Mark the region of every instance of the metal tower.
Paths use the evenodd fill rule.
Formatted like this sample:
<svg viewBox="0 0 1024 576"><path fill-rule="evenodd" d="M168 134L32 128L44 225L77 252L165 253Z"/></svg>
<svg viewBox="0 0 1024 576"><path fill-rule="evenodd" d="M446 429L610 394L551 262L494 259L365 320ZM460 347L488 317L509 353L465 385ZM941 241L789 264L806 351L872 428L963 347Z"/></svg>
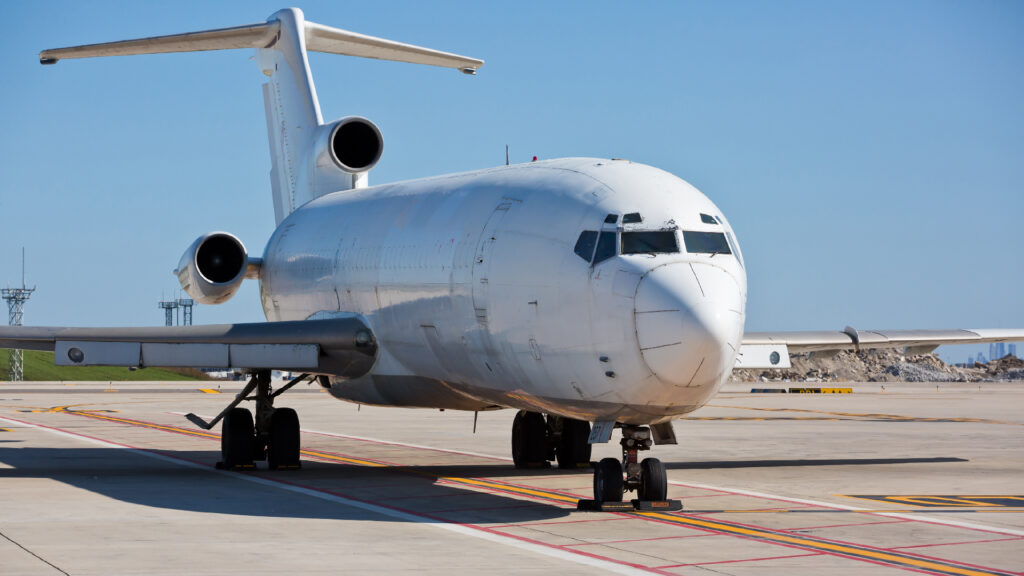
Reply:
<svg viewBox="0 0 1024 576"><path fill-rule="evenodd" d="M21 326L23 322L23 311L24 303L28 301L35 288L27 288L25 284L25 258L23 247L22 270L22 288L7 288L0 290L0 295L7 302L9 310L9 326ZM10 349L8 353L9 357L9 380L13 382L23 380L23 350Z"/></svg>
<svg viewBox="0 0 1024 576"><path fill-rule="evenodd" d="M192 324L192 309L195 303L193 299L178 299L177 303L182 311L182 320L181 325L187 326Z"/></svg>
<svg viewBox="0 0 1024 576"><path fill-rule="evenodd" d="M179 306L178 301L161 301L158 303L158 307L164 309L165 313L165 326L173 326L175 322L175 311Z"/></svg>

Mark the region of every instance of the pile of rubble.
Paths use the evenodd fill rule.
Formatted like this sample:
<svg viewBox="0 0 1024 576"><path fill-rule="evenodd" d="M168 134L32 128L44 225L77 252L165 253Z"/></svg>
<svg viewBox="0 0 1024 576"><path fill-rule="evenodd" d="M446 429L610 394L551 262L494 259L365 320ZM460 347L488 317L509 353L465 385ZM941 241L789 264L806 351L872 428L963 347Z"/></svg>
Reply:
<svg viewBox="0 0 1024 576"><path fill-rule="evenodd" d="M841 352L832 357L803 354L791 356L791 369L746 369L733 371L731 381L747 382L770 381L824 382L971 382L1024 380L1024 360L1009 356L983 364L977 363L972 367L957 367L946 364L934 354L906 356L901 350L878 349L859 352Z"/></svg>

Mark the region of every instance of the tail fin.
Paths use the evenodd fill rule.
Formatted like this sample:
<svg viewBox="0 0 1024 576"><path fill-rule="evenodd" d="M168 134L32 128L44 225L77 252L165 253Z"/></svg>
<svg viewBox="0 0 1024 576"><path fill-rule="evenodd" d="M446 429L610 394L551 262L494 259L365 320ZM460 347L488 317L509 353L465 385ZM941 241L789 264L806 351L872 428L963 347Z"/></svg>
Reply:
<svg viewBox="0 0 1024 576"><path fill-rule="evenodd" d="M189 33L47 50L39 54L41 64L54 64L61 59L245 48L257 48L261 70L269 79L263 89L272 165L271 175L276 219L278 223L299 206L328 192L351 188L366 181L366 173L350 173L331 168L318 161L317 142L326 140L322 134L324 125L306 53L312 51L454 68L473 75L484 62L480 60L355 33L305 21L302 11L295 7L275 12L265 23Z"/></svg>

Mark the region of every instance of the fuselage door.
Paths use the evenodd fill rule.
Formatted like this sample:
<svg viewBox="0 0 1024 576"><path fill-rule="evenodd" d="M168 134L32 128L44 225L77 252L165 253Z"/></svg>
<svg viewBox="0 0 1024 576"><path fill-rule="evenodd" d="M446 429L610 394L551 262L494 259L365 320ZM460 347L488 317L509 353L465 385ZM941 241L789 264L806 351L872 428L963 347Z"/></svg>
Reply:
<svg viewBox="0 0 1024 576"><path fill-rule="evenodd" d="M487 325L487 312L489 304L489 271L500 224L509 211L513 203L509 200L502 200L488 218L478 243L472 268L472 298L477 320L481 324Z"/></svg>

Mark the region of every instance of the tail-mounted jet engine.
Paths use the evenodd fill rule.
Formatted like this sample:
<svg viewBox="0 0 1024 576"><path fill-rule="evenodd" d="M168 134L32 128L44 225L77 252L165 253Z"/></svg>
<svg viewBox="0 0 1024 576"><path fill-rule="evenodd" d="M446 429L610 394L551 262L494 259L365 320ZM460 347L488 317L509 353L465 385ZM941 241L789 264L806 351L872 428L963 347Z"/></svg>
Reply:
<svg viewBox="0 0 1024 576"><path fill-rule="evenodd" d="M378 127L366 118L350 116L320 127L314 151L318 168L333 166L351 174L365 173L376 165L383 153L383 142L382 135Z"/></svg>
<svg viewBox="0 0 1024 576"><path fill-rule="evenodd" d="M249 258L242 242L234 235L224 232L212 232L200 237L185 251L175 271L181 285L188 295L197 302L203 304L217 304L225 302L237 292L246 276L249 268L258 271L259 260Z"/></svg>

